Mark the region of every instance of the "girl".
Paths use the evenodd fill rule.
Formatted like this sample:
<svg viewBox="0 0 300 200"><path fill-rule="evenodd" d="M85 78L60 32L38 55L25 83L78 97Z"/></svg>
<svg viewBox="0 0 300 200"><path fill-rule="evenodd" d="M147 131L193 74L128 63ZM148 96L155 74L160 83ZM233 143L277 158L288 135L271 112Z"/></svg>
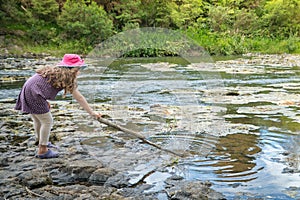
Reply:
<svg viewBox="0 0 300 200"><path fill-rule="evenodd" d="M58 157L58 153L48 148L56 147L49 142L50 131L53 125L53 121L48 100L54 100L59 91L64 90L64 97L67 93L71 93L72 95L83 108L86 111L94 118L98 118L102 116L94 112L91 108L82 94L78 91L76 79L80 69L82 69L86 66L83 60L77 54L65 54L61 62L57 66L53 67L46 66L37 70L35 75L34 75L26 81L18 97L15 108L16 110L20 110L24 113L30 114L34 124L35 135L39 143L38 150L36 157L42 159Z"/></svg>

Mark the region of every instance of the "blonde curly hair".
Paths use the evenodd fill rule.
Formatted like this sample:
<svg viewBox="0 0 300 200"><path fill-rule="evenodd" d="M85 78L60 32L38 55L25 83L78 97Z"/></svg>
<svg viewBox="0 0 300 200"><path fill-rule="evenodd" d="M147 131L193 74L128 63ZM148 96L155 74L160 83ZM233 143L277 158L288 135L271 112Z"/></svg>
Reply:
<svg viewBox="0 0 300 200"><path fill-rule="evenodd" d="M43 77L47 77L49 82L51 83L53 87L58 88L64 89L64 93L63 97L65 97L68 92L71 93L77 88L77 73L79 70L79 68L75 67L70 68L66 67L60 67L56 66L54 67L48 66L46 66L35 71Z"/></svg>

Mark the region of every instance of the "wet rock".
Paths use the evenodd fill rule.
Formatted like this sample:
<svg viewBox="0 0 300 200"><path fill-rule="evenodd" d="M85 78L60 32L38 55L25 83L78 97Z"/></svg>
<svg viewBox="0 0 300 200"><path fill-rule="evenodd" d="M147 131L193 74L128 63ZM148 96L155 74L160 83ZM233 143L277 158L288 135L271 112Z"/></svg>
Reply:
<svg viewBox="0 0 300 200"><path fill-rule="evenodd" d="M9 147L7 144L0 144L0 152L2 152L2 153L7 151Z"/></svg>
<svg viewBox="0 0 300 200"><path fill-rule="evenodd" d="M119 190L118 190L117 194L118 194L122 196L126 197L130 199L133 198L135 200L157 200L156 195L157 194L145 194L144 191L149 189L153 186L149 185L145 185L146 184L133 188L123 188Z"/></svg>
<svg viewBox="0 0 300 200"><path fill-rule="evenodd" d="M13 110L4 108L3 104L1 105L0 106L2 110L0 112L0 117L9 117L12 115L16 114L15 113ZM11 119L10 119L10 120L14 121ZM6 118L2 118L4 119ZM6 119L5 121L7 121Z"/></svg>
<svg viewBox="0 0 300 200"><path fill-rule="evenodd" d="M170 198L172 200L182 199L187 200L194 200L205 199L216 200L225 199L225 197L220 193L214 191L210 188L212 184L198 181L188 182L189 181L179 182L178 181L174 182L170 181L172 182L168 182L168 183L170 187L167 191L168 195Z"/></svg>
<svg viewBox="0 0 300 200"><path fill-rule="evenodd" d="M283 169L282 173L289 173L293 174L296 173L300 173L300 169L298 169L286 167L286 168Z"/></svg>
<svg viewBox="0 0 300 200"><path fill-rule="evenodd" d="M7 98L5 99L0 99L0 103L4 103L2 104L7 103L12 103L12 104L16 102L16 99L11 98Z"/></svg>
<svg viewBox="0 0 300 200"><path fill-rule="evenodd" d="M8 158L6 157L1 156L0 159L0 167L4 167L9 166L8 162ZM0 146L0 150L1 152L1 148Z"/></svg>
<svg viewBox="0 0 300 200"><path fill-rule="evenodd" d="M300 192L299 194L300 190L300 187L297 187L293 186L295 187L290 187L286 189L285 188L285 193L290 197L294 199L300 199Z"/></svg>
<svg viewBox="0 0 300 200"><path fill-rule="evenodd" d="M135 185L142 181L144 181L145 178L150 175L154 172L155 172L155 167L153 166L150 167L146 165L140 165L135 168L134 171L129 171L129 176L130 178L129 183L133 185Z"/></svg>
<svg viewBox="0 0 300 200"><path fill-rule="evenodd" d="M30 171L36 169L38 167L36 163L33 163L29 161L30 162L26 162L23 164L21 164L21 167L23 171Z"/></svg>
<svg viewBox="0 0 300 200"><path fill-rule="evenodd" d="M1 187L0 194L1 197L3 197L3 199L22 199L19 197L22 197L27 194L26 193L24 186L17 184L6 184L5 187Z"/></svg>
<svg viewBox="0 0 300 200"><path fill-rule="evenodd" d="M35 169L33 170L24 172L18 176L19 182L23 185L27 186L29 188L36 188L41 187L47 185L51 185L52 183L52 179L49 173L44 171L40 169Z"/></svg>
<svg viewBox="0 0 300 200"><path fill-rule="evenodd" d="M72 184L74 185L69 185L64 187L60 187L49 185L42 188L36 189L32 191L36 193L40 194L47 199L71 199L69 200L78 199L111 199L118 200L125 199L121 196L116 194L114 194L116 190L117 189L103 186L89 186L77 184Z"/></svg>
<svg viewBox="0 0 300 200"><path fill-rule="evenodd" d="M81 160L71 162L70 163L64 171L70 173L71 177L74 181L82 181L86 182L88 181L90 177L97 168L102 167L102 164L97 161L91 160Z"/></svg>
<svg viewBox="0 0 300 200"><path fill-rule="evenodd" d="M3 130L1 128L0 140L1 141L7 141L7 139L9 135L10 134L4 133L1 131ZM2 128L1 123L0 125L0 129L1 127Z"/></svg>
<svg viewBox="0 0 300 200"><path fill-rule="evenodd" d="M102 168L95 170L91 175L88 182L89 182L96 185L102 185L106 182L109 177L111 177L116 174L116 171L114 169L108 168Z"/></svg>
<svg viewBox="0 0 300 200"><path fill-rule="evenodd" d="M231 96L237 96L241 95L237 92L233 91L230 91L228 92L224 95Z"/></svg>
<svg viewBox="0 0 300 200"><path fill-rule="evenodd" d="M0 78L0 83L15 82L20 81L24 81L28 78L30 77L18 76L13 76L5 75L1 77Z"/></svg>
<svg viewBox="0 0 300 200"><path fill-rule="evenodd" d="M177 175L173 175L167 179L168 181L173 180L177 181L185 179L181 176Z"/></svg>
<svg viewBox="0 0 300 200"><path fill-rule="evenodd" d="M108 197L112 194L118 190L115 188L103 186L90 186L92 187L88 187L90 188L88 189L94 193L96 197Z"/></svg>
<svg viewBox="0 0 300 200"><path fill-rule="evenodd" d="M122 188L131 186L130 182L129 184L130 177L129 179L128 175L122 173L118 173L118 174L107 179L106 183L105 181L105 186L113 187L118 188Z"/></svg>

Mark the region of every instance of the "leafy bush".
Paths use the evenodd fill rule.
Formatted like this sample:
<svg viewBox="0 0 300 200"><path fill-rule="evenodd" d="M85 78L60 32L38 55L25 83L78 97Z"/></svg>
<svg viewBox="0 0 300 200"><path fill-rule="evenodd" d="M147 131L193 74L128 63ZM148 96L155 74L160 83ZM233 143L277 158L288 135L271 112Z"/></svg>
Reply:
<svg viewBox="0 0 300 200"><path fill-rule="evenodd" d="M63 39L72 39L79 40L84 38L86 46L88 44L93 45L99 43L103 40L107 38L111 35L113 26L112 22L109 18L103 7L99 6L94 2L87 6L83 0L67 0L63 8L62 12L59 16L57 21L59 26L62 30L61 35Z"/></svg>
<svg viewBox="0 0 300 200"><path fill-rule="evenodd" d="M27 38L28 36L30 40L36 44L40 45L52 43L55 43L55 39L57 36L58 32L56 28L54 27L48 26L42 22L35 22L27 32Z"/></svg>
<svg viewBox="0 0 300 200"><path fill-rule="evenodd" d="M20 22L24 21L25 17L24 12L23 10L20 10L19 1L17 0L0 0L0 15L1 25L2 27L6 25L7 24L11 24L11 22Z"/></svg>
<svg viewBox="0 0 300 200"><path fill-rule="evenodd" d="M0 0L0 32L5 38L5 42L0 45L5 47L9 44L16 44L28 49L39 51L57 48L56 52L65 50L80 53L87 53L96 46L109 38L113 33L124 32L145 27L154 27L179 30L183 35L187 34L196 41L198 45L203 47L210 53L214 55L223 55L240 54L248 52L277 53L300 53L300 0L259 0L253 1L237 0L209 0L124 0L105 1L93 0L9 0ZM136 37L129 41L125 38L112 45L111 51L121 49L123 56L149 56L178 55L182 49L189 49L184 43L176 41L169 42L158 33L150 35L145 34L138 40L140 44L135 43Z"/></svg>
<svg viewBox="0 0 300 200"><path fill-rule="evenodd" d="M203 5L202 0L183 0L181 1L176 1L171 4L171 18L172 22L176 25L177 28L179 28L183 29L196 23L198 18L200 18L203 13L203 8L202 10Z"/></svg>
<svg viewBox="0 0 300 200"><path fill-rule="evenodd" d="M57 0L42 0L44 1L38 0L31 0L33 5L31 10L34 17L36 19L42 20L46 22L55 22L56 17L58 16L59 10L59 6L56 1Z"/></svg>
<svg viewBox="0 0 300 200"><path fill-rule="evenodd" d="M271 0L273 1L268 1L264 8L264 14L262 17L262 21L264 26L263 28L267 29L269 32L269 34L276 37L281 36L285 37L289 37L293 35L300 36L300 11L299 13L300 7L300 0Z"/></svg>
<svg viewBox="0 0 300 200"><path fill-rule="evenodd" d="M235 11L233 26L233 28L235 31L235 33L243 34L248 35L252 35L258 29L259 25L259 19L255 12L252 10L240 9L242 10L239 10Z"/></svg>
<svg viewBox="0 0 300 200"><path fill-rule="evenodd" d="M142 4L141 0L134 0L136 1L128 0L120 0L120 2L114 5L114 6L111 13L110 14L113 19L115 19L115 25L117 30L121 30L125 31L133 28L137 28L139 27L141 23L141 19L143 14L143 10L141 8Z"/></svg>
<svg viewBox="0 0 300 200"><path fill-rule="evenodd" d="M233 19L232 13L233 15L234 11L228 7L218 6L217 7L213 6L209 6L208 18L207 20L212 30L218 32L223 32L229 30L233 22L232 17Z"/></svg>

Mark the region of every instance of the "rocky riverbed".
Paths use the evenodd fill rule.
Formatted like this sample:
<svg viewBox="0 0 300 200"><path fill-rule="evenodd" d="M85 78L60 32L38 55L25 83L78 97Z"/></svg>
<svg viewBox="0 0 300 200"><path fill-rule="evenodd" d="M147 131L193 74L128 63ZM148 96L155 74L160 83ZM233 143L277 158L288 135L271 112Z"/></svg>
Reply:
<svg viewBox="0 0 300 200"><path fill-rule="evenodd" d="M133 138L129 138L122 133L90 119L80 108L65 102L52 102L52 111L55 122L51 136L51 141L59 147L60 158L44 160L34 157L37 148L35 144L32 123L28 115L23 115L13 110L14 102L9 100L2 100L0 104L1 109L0 113L1 121L0 148L1 152L0 163L1 171L0 188L2 199L144 199L222 199L223 195L210 189L211 185L209 182L193 181L186 181L181 177L172 173L172 165L176 164L176 157L166 154L148 146ZM96 109L104 113L109 109L109 105L101 105ZM161 184L154 180L164 180ZM95 145L85 145L85 143L93 144Z"/></svg>
<svg viewBox="0 0 300 200"><path fill-rule="evenodd" d="M5 199L142 199L176 200L225 199L224 195L212 189L212 183L200 179L191 181L186 180L183 173L178 173L177 164L180 158L152 147L129 135L100 123L90 118L73 100L59 100L51 102L54 125L50 140L59 147L60 158L45 160L34 158L37 147L34 140L33 126L30 117L14 110L15 99L1 98L0 103L0 152L0 197ZM258 98L275 104L271 106L267 105L248 107L241 107L237 111L240 116L248 113L265 114L281 113L295 121L299 120L297 115L291 112L285 112L288 106L300 106L297 95L291 94L285 96L280 93L282 88L294 89L299 85L283 84L272 85L271 93L277 95L264 95L270 88L241 88L237 87L233 88L223 87L222 97L216 100L225 103L238 104L256 102ZM299 66L300 57L296 55L268 55L252 54L247 56L253 59L240 59L217 62L213 70L230 74L254 74L265 73L264 65L283 65L290 69ZM58 59L50 56L35 57L28 58L3 58L0 63L0 69L6 72L0 76L0 82L5 83L23 81L30 76L29 72L41 66L57 63ZM166 107L159 105L153 105L154 113L138 108L130 108L131 116L137 116L137 124L151 124L151 116L166 117L166 113L176 112L176 107ZM223 130L226 126L230 131L222 134L244 133L243 134L255 133L258 127L247 123L243 124L226 123L221 125ZM205 127L205 121L212 121L220 119L211 111L220 108L211 106L196 111L201 114L201 126ZM116 108L109 104L94 103L93 108L108 118L113 118ZM123 121L115 121L131 128L135 125ZM172 116L164 121L169 121L167 129L172 128ZM206 102L211 102L211 95L202 95ZM199 70L199 66L192 64L187 68ZM9 72L20 71L17 76L11 76ZM221 92L216 90L208 90L205 94ZM165 128L165 124L161 125L154 124L161 130ZM234 118L239 116L226 115L227 118ZM288 69L281 72L288 73ZM125 107L120 109L129 110ZM162 145L159 141L154 141Z"/></svg>
<svg viewBox="0 0 300 200"><path fill-rule="evenodd" d="M30 117L14 110L15 99L2 98L0 102L0 116L1 120L0 145L1 154L0 159L0 193L1 199L115 199L206 199L224 199L223 195L211 189L211 182L188 181L174 172L174 168L179 158L145 144L134 138L93 120L72 101L51 101L51 110L55 121L50 141L60 148L56 150L60 153L59 158L43 160L35 158L37 147L35 143L33 125ZM30 58L4 58L0 65L0 69L4 70L5 74L1 75L0 82L5 83L26 80L30 75L30 71L45 65L55 63L59 60L53 57L39 58L34 56ZM111 105L95 104L93 108L109 117ZM8 72L15 72L16 70L20 71L19 76L13 76Z"/></svg>

